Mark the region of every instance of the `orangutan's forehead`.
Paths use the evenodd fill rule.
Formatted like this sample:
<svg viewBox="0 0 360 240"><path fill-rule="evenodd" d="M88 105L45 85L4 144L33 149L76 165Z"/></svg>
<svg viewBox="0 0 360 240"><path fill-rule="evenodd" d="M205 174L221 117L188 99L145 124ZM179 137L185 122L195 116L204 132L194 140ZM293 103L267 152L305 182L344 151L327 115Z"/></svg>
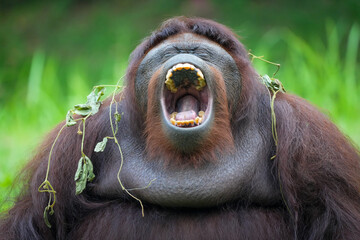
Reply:
<svg viewBox="0 0 360 240"><path fill-rule="evenodd" d="M162 42L165 44L173 43L178 42L186 43L191 44L191 43L204 44L217 44L216 42L212 41L206 37L202 36L198 34L192 33L181 33L169 37L165 40Z"/></svg>
<svg viewBox="0 0 360 240"><path fill-rule="evenodd" d="M191 47L195 48L200 46L212 48L216 49L220 48L224 48L219 44L211 40L204 36L193 33L181 33L169 37L157 46L153 48L154 50L160 48L162 48L168 45L169 46L176 46L180 48L186 48Z"/></svg>

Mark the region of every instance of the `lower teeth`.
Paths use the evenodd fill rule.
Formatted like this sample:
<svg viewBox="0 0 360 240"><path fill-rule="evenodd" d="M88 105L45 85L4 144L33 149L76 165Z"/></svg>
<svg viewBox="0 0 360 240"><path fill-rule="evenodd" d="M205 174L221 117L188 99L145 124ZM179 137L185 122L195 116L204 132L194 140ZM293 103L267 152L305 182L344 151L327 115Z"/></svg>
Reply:
<svg viewBox="0 0 360 240"><path fill-rule="evenodd" d="M198 115L195 119L187 120L175 120L175 117L177 113L175 112L170 115L171 118L170 119L171 124L175 126L191 126L200 125L202 123L204 115L204 112L202 111L200 111Z"/></svg>

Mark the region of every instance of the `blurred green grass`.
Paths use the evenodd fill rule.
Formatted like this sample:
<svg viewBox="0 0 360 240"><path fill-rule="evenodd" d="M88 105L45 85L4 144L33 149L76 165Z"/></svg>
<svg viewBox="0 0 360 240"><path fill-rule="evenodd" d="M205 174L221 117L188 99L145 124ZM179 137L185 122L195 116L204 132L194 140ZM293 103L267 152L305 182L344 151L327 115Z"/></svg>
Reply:
<svg viewBox="0 0 360 240"><path fill-rule="evenodd" d="M213 0L204 13L191 7L190 1L185 1L181 4L162 0L151 1L141 1L134 3L130 1L118 2L114 5L100 3L84 5L74 4L70 1L47 3L36 1L23 7L13 7L11 11L3 12L0 27L0 55L0 203L5 199L18 172L31 157L44 135L61 120L65 118L66 112L75 104L84 102L93 85L106 84L114 84L125 72L129 55L143 37L147 36L162 20L175 15L203 13L207 16L229 25L237 33L243 36L242 42L257 55L262 55L267 59L281 64L281 68L276 77L282 81L288 92L300 95L314 104L332 119L347 136L358 146L360 145L360 69L359 52L360 30L359 21L346 18L339 21L319 12L311 21L303 16L303 11L292 11L293 5L270 6L263 1L231 1L234 5L218 0ZM255 60L254 64L259 73L271 75L275 71L275 67ZM323 9L323 5L305 1L302 4L312 11ZM349 16L356 2L350 1L348 5L338 9L347 10ZM269 7L285 15L281 18L271 12ZM10 206L10 201L0 207L0 212ZM337 7L329 9L335 14Z"/></svg>
<svg viewBox="0 0 360 240"><path fill-rule="evenodd" d="M360 66L359 59L360 27L357 23L353 24L348 32L340 34L337 27L333 22L329 21L326 26L327 31L326 36L326 42L317 37L309 43L289 30L281 31L270 31L264 35L260 42L258 47L252 53L259 55L263 55L274 62L273 53L278 46L285 47L285 52L280 60L275 59L276 62L281 63L281 68L276 77L281 80L288 92L298 95L306 99L318 107L320 111L324 112L339 128L358 148L360 144L360 127L359 123L360 113ZM255 60L254 65L260 74L272 74L277 69L268 64Z"/></svg>

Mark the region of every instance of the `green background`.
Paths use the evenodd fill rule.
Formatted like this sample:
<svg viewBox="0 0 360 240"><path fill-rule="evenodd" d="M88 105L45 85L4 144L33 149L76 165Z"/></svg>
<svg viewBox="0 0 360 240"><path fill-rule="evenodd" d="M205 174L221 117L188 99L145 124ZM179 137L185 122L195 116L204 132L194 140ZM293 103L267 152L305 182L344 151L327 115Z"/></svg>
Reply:
<svg viewBox="0 0 360 240"><path fill-rule="evenodd" d="M48 131L64 118L67 112L73 105L86 102L86 97L94 85L103 84L114 84L124 74L130 52L165 19L178 15L199 16L213 19L230 27L241 37L241 41L255 54L264 56L268 60L282 64L277 77L281 80L287 91L301 96L313 103L333 120L355 145L360 146L360 64L359 55L360 27L360 0L339 1L323 0L315 1L311 0L295 1L276 0L272 1L258 0L192 0L174 1L170 0L136 1L37 1L3 0L0 4L0 202L4 202L0 207L3 211L11 205L11 201L5 201L12 187L15 177L25 163L34 155L36 147ZM260 74L273 74L275 67L256 60L254 64ZM17 184L11 195L16 194Z"/></svg>

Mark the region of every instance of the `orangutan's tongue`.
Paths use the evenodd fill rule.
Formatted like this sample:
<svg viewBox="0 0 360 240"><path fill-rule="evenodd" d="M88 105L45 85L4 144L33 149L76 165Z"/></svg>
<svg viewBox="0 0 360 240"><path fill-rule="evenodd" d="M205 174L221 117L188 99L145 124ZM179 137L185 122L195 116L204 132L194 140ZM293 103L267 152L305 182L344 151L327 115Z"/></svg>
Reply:
<svg viewBox="0 0 360 240"><path fill-rule="evenodd" d="M186 95L178 100L176 106L176 108L177 114L175 118L177 121L180 120L191 120L196 118L199 111L199 104L198 100L194 97L190 95Z"/></svg>

